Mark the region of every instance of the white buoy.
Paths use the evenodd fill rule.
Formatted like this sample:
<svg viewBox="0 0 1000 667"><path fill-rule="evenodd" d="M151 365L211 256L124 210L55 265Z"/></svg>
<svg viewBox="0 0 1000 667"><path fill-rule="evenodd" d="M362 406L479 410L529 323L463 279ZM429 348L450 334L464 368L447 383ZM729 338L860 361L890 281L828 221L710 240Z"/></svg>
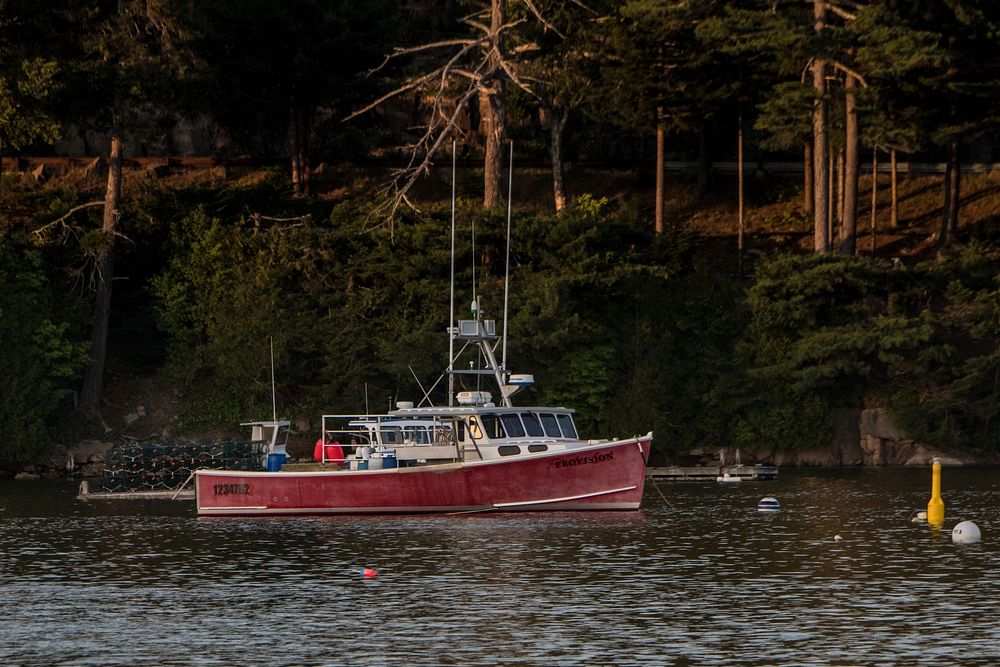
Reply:
<svg viewBox="0 0 1000 667"><path fill-rule="evenodd" d="M835 535L833 539L836 541L842 541L843 539L841 535L837 534L838 535Z"/></svg>
<svg viewBox="0 0 1000 667"><path fill-rule="evenodd" d="M952 535L952 539L954 543L970 544L980 542L981 538L981 534L980 530L976 524L970 521L962 521L953 528Z"/></svg>
<svg viewBox="0 0 1000 667"><path fill-rule="evenodd" d="M772 497L765 497L759 501L757 508L757 512L775 513L780 511L780 504L778 500Z"/></svg>
<svg viewBox="0 0 1000 667"><path fill-rule="evenodd" d="M927 511L919 511L915 512L911 519L911 522L916 523L921 523L926 522L927 518Z"/></svg>

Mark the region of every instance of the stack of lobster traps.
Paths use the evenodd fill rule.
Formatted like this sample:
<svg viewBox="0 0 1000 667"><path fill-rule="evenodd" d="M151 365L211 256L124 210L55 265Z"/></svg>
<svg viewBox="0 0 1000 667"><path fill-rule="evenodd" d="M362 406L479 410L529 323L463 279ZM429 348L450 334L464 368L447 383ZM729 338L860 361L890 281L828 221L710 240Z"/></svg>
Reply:
<svg viewBox="0 0 1000 667"><path fill-rule="evenodd" d="M101 482L103 490L110 493L149 491L166 491L180 488L196 469L259 470L265 468L268 443L261 441L221 441L175 444L144 443L129 441L114 446L106 455L106 466Z"/></svg>

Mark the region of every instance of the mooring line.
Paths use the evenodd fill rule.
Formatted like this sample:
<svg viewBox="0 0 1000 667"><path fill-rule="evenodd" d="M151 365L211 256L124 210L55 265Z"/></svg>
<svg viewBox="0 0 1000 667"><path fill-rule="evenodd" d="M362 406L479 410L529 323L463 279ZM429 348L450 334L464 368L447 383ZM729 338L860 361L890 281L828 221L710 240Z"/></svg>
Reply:
<svg viewBox="0 0 1000 667"><path fill-rule="evenodd" d="M667 504L671 509L675 509L671 502L669 501L659 488L656 482L655 477L650 476L649 479L655 489L660 496Z"/></svg>

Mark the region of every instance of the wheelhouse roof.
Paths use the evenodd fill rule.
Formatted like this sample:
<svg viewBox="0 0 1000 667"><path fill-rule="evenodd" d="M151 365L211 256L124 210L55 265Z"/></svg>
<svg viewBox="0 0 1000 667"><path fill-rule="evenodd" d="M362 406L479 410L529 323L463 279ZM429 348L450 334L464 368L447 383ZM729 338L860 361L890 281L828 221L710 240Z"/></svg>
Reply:
<svg viewBox="0 0 1000 667"><path fill-rule="evenodd" d="M528 406L510 407L496 406L492 407L478 406L436 406L434 407L408 408L393 410L383 415L359 415L355 414L325 415L325 417L358 419L395 418L417 418L492 415L517 414L528 412L543 412L559 414L573 414L575 410L563 407L538 407Z"/></svg>

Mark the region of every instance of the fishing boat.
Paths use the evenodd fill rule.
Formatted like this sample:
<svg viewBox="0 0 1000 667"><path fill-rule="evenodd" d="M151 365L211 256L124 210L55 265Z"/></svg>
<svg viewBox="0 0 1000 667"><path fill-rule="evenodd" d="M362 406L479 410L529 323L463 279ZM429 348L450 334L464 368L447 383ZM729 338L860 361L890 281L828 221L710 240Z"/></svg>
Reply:
<svg viewBox="0 0 1000 667"><path fill-rule="evenodd" d="M531 376L510 374L498 367L493 357L494 321L462 320L452 332L458 340L475 344L492 363L480 370L451 370L452 374L494 375L499 382L500 404L487 391L459 391L453 405L416 407L402 402L386 414L324 415L320 462L274 466L284 454L268 454L270 471L199 470L194 474L198 514L202 515L389 514L566 510L636 510L640 506L653 433L622 439L582 439L577 432L572 409L561 407L515 407L510 398L533 381ZM343 458L326 459L331 444L344 453Z"/></svg>
<svg viewBox="0 0 1000 667"><path fill-rule="evenodd" d="M454 204L452 220L451 316L449 328L449 363L442 377L447 377L447 406L434 406L426 392L419 405L403 401L384 414L324 415L316 463L282 463L284 448L269 447L266 470L199 470L194 474L198 515L272 515L391 514L582 510L638 510L642 499L646 469L653 433L621 439L584 439L578 433L572 409L561 407L516 407L511 399L535 381L531 375L510 373L506 364L509 268L510 206L507 223L507 273L504 292L504 334L498 337L495 320L482 318L473 275L471 319L455 319L454 248ZM281 439L274 433L261 435L273 443ZM493 387L498 396L481 389L484 384ZM502 357L495 353L502 342ZM456 379L465 384L459 392Z"/></svg>

